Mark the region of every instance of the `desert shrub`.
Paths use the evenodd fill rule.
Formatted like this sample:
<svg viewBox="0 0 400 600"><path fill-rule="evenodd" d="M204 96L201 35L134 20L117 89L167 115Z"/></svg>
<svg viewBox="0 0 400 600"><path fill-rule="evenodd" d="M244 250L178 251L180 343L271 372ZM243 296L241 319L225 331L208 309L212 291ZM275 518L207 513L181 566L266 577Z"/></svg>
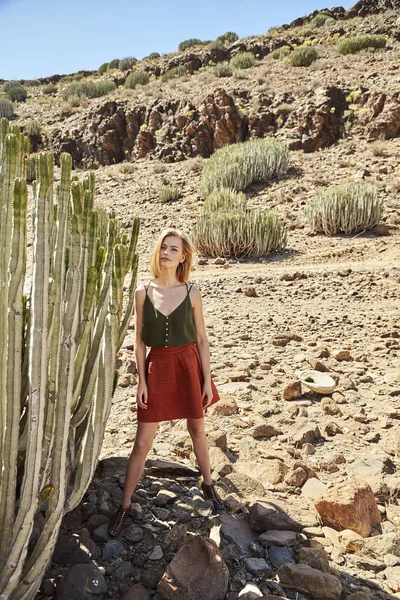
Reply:
<svg viewBox="0 0 400 600"><path fill-rule="evenodd" d="M203 45L206 43L201 40L196 38L192 38L184 41L179 44L178 49L181 52L198 45Z"/></svg>
<svg viewBox="0 0 400 600"><path fill-rule="evenodd" d="M151 60L157 59L160 58L160 54L158 52L154 52L152 53L147 57Z"/></svg>
<svg viewBox="0 0 400 600"><path fill-rule="evenodd" d="M225 48L225 43L218 39L214 41L213 41L208 44L208 49L211 50L224 50Z"/></svg>
<svg viewBox="0 0 400 600"><path fill-rule="evenodd" d="M19 81L9 80L11 81L6 81L3 85L3 91L6 93L8 93L11 89L20 87L22 85Z"/></svg>
<svg viewBox="0 0 400 600"><path fill-rule="evenodd" d="M10 100L8 96L4 95L0 96L0 118L4 118L11 119L14 115L14 110L12 101Z"/></svg>
<svg viewBox="0 0 400 600"><path fill-rule="evenodd" d="M127 57L125 58L120 60L118 66L119 70L123 71L131 69L138 61L136 58L132 57Z"/></svg>
<svg viewBox="0 0 400 600"><path fill-rule="evenodd" d="M11 101L24 102L27 98L28 94L26 89L22 85L17 82L6 82L3 87L4 90L7 94ZM14 84L12 85L6 85L8 84Z"/></svg>
<svg viewBox="0 0 400 600"><path fill-rule="evenodd" d="M163 204L175 201L180 198L181 194L181 190L179 185L175 184L166 184L160 189L159 196L159 201Z"/></svg>
<svg viewBox="0 0 400 600"><path fill-rule="evenodd" d="M218 63L213 69L213 74L217 77L228 77L232 76L233 73L232 68L229 63L230 62L225 61Z"/></svg>
<svg viewBox="0 0 400 600"><path fill-rule="evenodd" d="M24 82L25 87L38 87L40 84L41 83L37 80L28 80Z"/></svg>
<svg viewBox="0 0 400 600"><path fill-rule="evenodd" d="M341 40L338 45L338 49L340 53L344 55L356 53L364 49L369 48L376 48L374 49L383 48L386 46L386 39L383 35L367 34L366 35L354 36Z"/></svg>
<svg viewBox="0 0 400 600"><path fill-rule="evenodd" d="M205 202L202 213L195 224L192 236L195 247L200 254L212 256L241 256L256 257L265 255L273 251L282 251L286 245L287 231L285 223L278 215L260 210L250 210L246 208L246 199L244 194L225 189L213 193Z"/></svg>
<svg viewBox="0 0 400 600"><path fill-rule="evenodd" d="M32 119L28 121L27 121L24 126L24 134L30 136L35 136L40 135L41 130L41 126L39 122L36 120Z"/></svg>
<svg viewBox="0 0 400 600"><path fill-rule="evenodd" d="M290 54L292 50L289 46L285 45L280 48L273 50L270 55L275 60L284 58Z"/></svg>
<svg viewBox="0 0 400 600"><path fill-rule="evenodd" d="M301 47L294 51L290 56L290 61L292 66L299 67L308 66L318 59L318 54L315 48L309 47Z"/></svg>
<svg viewBox="0 0 400 600"><path fill-rule="evenodd" d="M232 57L230 63L233 69L245 69L253 67L255 63L255 59L254 55L250 52L244 52L236 55Z"/></svg>
<svg viewBox="0 0 400 600"><path fill-rule="evenodd" d="M285 144L272 138L267 138L248 141L223 147L215 152L207 161L203 169L200 193L205 199L214 189L227 188L238 191L243 190L253 182L264 181L287 171L289 162L289 150Z"/></svg>
<svg viewBox="0 0 400 600"><path fill-rule="evenodd" d="M113 69L118 69L119 67L120 59L113 59L113 60L109 62L107 67L107 71L109 71Z"/></svg>
<svg viewBox="0 0 400 600"><path fill-rule="evenodd" d="M107 80L95 82L90 80L80 82L72 83L66 88L63 91L62 97L70 103L70 99L74 97L83 98L81 97L95 98L103 96L115 90L116 87L114 82L110 80Z"/></svg>
<svg viewBox="0 0 400 600"><path fill-rule="evenodd" d="M162 83L163 82L165 82L171 79L178 78L187 74L187 70L185 66L181 65L180 66L174 67L172 68L161 76Z"/></svg>
<svg viewBox="0 0 400 600"><path fill-rule="evenodd" d="M308 28L309 29L303 29L299 31L299 36L307 38L312 36L314 35L314 31L313 30Z"/></svg>
<svg viewBox="0 0 400 600"><path fill-rule="evenodd" d="M352 183L330 187L312 198L306 207L305 214L311 226L312 231L316 233L323 233L327 235L333 235L341 232L349 234L373 228L378 225L382 214L382 205L378 197L376 185L367 183Z"/></svg>
<svg viewBox="0 0 400 600"><path fill-rule="evenodd" d="M43 94L48 95L56 93L58 90L58 86L53 83L49 83L43 87L42 92Z"/></svg>
<svg viewBox="0 0 400 600"><path fill-rule="evenodd" d="M238 80L248 79L249 78L248 71L243 69L236 69L233 74L234 78Z"/></svg>
<svg viewBox="0 0 400 600"><path fill-rule="evenodd" d="M312 19L310 23L311 27L315 27L317 28L321 27L327 23L327 22L331 22L335 21L335 19L329 15L325 13L319 13Z"/></svg>
<svg viewBox="0 0 400 600"><path fill-rule="evenodd" d="M124 163L119 166L119 170L122 174L126 175L133 174L137 169L136 165L135 165L131 163Z"/></svg>
<svg viewBox="0 0 400 600"><path fill-rule="evenodd" d="M72 94L65 97L66 102L72 107L78 107L81 105L81 101L84 96L80 96L75 94Z"/></svg>
<svg viewBox="0 0 400 600"><path fill-rule="evenodd" d="M103 63L98 69L97 71L99 75L102 75L107 72L109 65L109 63Z"/></svg>
<svg viewBox="0 0 400 600"><path fill-rule="evenodd" d="M226 33L218 37L216 41L220 41L224 44L228 43L232 43L236 42L239 38L238 34L234 32L226 32Z"/></svg>
<svg viewBox="0 0 400 600"><path fill-rule="evenodd" d="M125 82L125 88L134 89L138 85L148 85L150 78L148 72L140 70L142 71L136 71L129 74Z"/></svg>

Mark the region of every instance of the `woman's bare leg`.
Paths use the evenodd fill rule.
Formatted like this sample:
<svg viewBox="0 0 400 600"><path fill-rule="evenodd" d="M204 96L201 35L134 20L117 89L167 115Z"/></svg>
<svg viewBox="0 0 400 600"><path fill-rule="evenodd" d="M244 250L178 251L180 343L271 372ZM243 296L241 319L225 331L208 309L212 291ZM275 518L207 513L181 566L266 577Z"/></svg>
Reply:
<svg viewBox="0 0 400 600"><path fill-rule="evenodd" d="M204 418L199 419L187 419L187 427L193 443L194 452L196 456L198 464L202 473L203 479L205 484L209 485L212 483L210 463L207 438L204 429Z"/></svg>
<svg viewBox="0 0 400 600"><path fill-rule="evenodd" d="M137 431L133 449L129 458L126 474L123 494L121 504L122 508L129 508L131 504L131 497L143 472L146 459L148 453L152 448L154 437L159 423L148 423L138 422Z"/></svg>

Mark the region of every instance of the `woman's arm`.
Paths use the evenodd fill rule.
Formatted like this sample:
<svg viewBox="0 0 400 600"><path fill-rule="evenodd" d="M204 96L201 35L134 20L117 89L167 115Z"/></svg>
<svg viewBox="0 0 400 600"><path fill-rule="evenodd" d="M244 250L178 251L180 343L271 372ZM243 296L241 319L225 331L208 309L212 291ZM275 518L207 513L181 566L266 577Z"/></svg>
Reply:
<svg viewBox="0 0 400 600"><path fill-rule="evenodd" d="M200 357L204 379L203 392L203 404L205 408L211 404L213 396L211 385L210 360L209 343L206 333L205 326L201 293L199 289L193 287L190 294L193 310L194 319L196 330L196 342Z"/></svg>
<svg viewBox="0 0 400 600"><path fill-rule="evenodd" d="M135 292L135 356L138 375L137 398L138 406L143 409L147 409L147 389L145 364L146 354L146 346L142 339L143 313L144 304L146 293L144 286L139 286Z"/></svg>

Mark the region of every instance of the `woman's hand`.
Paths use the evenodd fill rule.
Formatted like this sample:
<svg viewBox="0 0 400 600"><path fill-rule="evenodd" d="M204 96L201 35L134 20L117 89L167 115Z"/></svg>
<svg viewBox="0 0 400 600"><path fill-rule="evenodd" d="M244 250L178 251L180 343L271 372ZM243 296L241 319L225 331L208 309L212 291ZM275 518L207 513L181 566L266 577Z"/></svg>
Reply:
<svg viewBox="0 0 400 600"><path fill-rule="evenodd" d="M202 393L203 408L205 409L211 404L213 397L213 393L211 385L211 382L204 383Z"/></svg>
<svg viewBox="0 0 400 600"><path fill-rule="evenodd" d="M147 410L148 391L147 384L142 382L139 382L138 384L136 398L138 407L141 409Z"/></svg>

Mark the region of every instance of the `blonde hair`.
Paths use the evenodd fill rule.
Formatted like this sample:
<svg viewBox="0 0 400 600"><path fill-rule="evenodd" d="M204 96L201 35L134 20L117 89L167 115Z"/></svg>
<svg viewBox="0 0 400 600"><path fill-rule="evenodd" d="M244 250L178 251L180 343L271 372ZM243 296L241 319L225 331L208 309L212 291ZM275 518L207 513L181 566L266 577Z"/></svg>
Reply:
<svg viewBox="0 0 400 600"><path fill-rule="evenodd" d="M182 231L171 228L169 228L162 231L155 245L150 262L150 269L154 278L158 278L161 272L160 253L162 245L166 237L174 236L179 237L182 241L182 246L184 258L184 261L178 265L176 272L178 280L182 283L186 283L188 281L192 265L193 251L192 245L188 237Z"/></svg>

